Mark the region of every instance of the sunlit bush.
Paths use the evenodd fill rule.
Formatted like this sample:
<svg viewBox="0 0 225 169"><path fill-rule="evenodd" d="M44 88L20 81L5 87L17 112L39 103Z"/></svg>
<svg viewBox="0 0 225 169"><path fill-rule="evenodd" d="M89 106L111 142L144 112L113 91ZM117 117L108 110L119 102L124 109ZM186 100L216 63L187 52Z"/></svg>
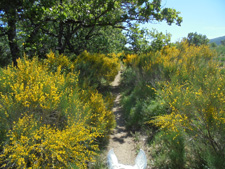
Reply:
<svg viewBox="0 0 225 169"><path fill-rule="evenodd" d="M74 70L74 66L73 62L71 62L69 58L66 56L62 54L56 54L51 51L49 51L51 52L46 55L47 57L48 58L44 60L45 65L50 69L48 70L54 71L52 72L56 72L58 67L60 66L62 70L61 71L68 73L68 72L72 72Z"/></svg>
<svg viewBox="0 0 225 169"><path fill-rule="evenodd" d="M189 143L195 149L201 149L200 154L204 160L210 163L211 167L219 167L224 166L224 162L221 157L224 157L225 144L224 146L225 132L225 115L224 108L225 91L223 90L225 86L225 77L219 73L219 70L212 73L211 70L205 66L205 69L210 70L207 74L207 72L199 74L197 72L193 74L192 81L187 81L182 84L176 81L170 82L164 85L164 87L160 93L160 95L164 100L165 106L170 107L170 113L160 116L158 116L152 121L153 123L166 131L170 131L177 132L177 136L181 132L186 132L186 139L190 140ZM208 156L209 155L215 156L209 160ZM199 147L204 144L206 147Z"/></svg>
<svg viewBox="0 0 225 169"><path fill-rule="evenodd" d="M78 74L70 66L74 64L69 61L69 59L62 55L58 57L51 52L43 63L36 58L30 60L26 57L22 59L18 59L18 67L10 66L0 70L0 120L1 142L1 163L8 168L18 167L19 168L33 167L40 168L71 168L71 166L81 168L86 168L88 163L93 160L99 145L98 138L107 138L109 131L113 128L115 123L113 114L110 110L110 104L105 102L101 94L91 88L81 89L78 85ZM64 58L64 62L57 62L60 58ZM52 61L56 58L56 64Z"/></svg>
<svg viewBox="0 0 225 169"><path fill-rule="evenodd" d="M14 124L12 130L8 131L9 142L4 146L4 150L1 156L3 165L2 167L13 168L14 165L18 168L30 168L28 167L37 168L72 168L72 166L80 168L86 168L86 161L91 162L96 154L96 150L98 150L98 145L93 142L99 135L98 131L94 128L85 126L84 120L79 120L71 126L67 126L62 130L52 127L48 125L42 125L31 115L26 115L21 118Z"/></svg>
<svg viewBox="0 0 225 169"><path fill-rule="evenodd" d="M225 163L222 159L225 155L225 147L224 143L225 135L225 114L224 110L225 90L225 82L224 69L218 61L217 56L209 47L204 45L200 46L189 46L186 42L182 42L175 47L171 47L165 46L159 51L146 54L141 54L134 57L130 55L125 62L135 73L137 83L135 88L123 97L123 103L130 99L138 87L145 92L143 85L147 86L155 91L155 95L151 93L144 95L135 95L136 97L129 105L129 109L125 103L124 108L130 110L128 117L132 115L134 110L144 118L140 119L136 118L139 122L147 118L152 124L161 129L164 134L173 133L174 137L168 137L167 140L171 143L178 137L184 138L184 148L186 159L180 160L186 163L183 166L196 168L204 165L213 168L224 168ZM164 141L162 145L164 148L175 152L175 149ZM173 156L167 155L171 163L170 167L174 168ZM155 106L162 111L160 112L153 107Z"/></svg>
<svg viewBox="0 0 225 169"><path fill-rule="evenodd" d="M87 86L87 84L90 86L98 87L102 84L109 84L112 80L113 82L114 78L117 74L120 68L119 56L112 54L107 56L103 54L91 54L86 51L83 52L83 53L79 55L75 61L75 69L80 72L79 77Z"/></svg>
<svg viewBox="0 0 225 169"><path fill-rule="evenodd" d="M199 66L203 65L209 60L213 59L213 54L211 50L210 50L208 46L198 46L200 47L193 46L189 46L187 42L183 42L177 47L172 47L166 46L162 48L162 50L154 52L151 52L147 54L133 55L127 55L124 61L127 65L133 68L136 72L137 78L141 80L144 79L148 83L155 86L155 82L159 81L170 80L171 77L176 74L179 75L179 80L184 80L195 70L197 65L200 64Z"/></svg>
<svg viewBox="0 0 225 169"><path fill-rule="evenodd" d="M153 156L152 163L153 164L152 167L155 168L178 168L180 169L185 168L186 161L185 142L183 135L181 134L178 136L176 132L166 132L161 131L156 134L153 140L153 142L151 146L152 150L151 151L151 155Z"/></svg>

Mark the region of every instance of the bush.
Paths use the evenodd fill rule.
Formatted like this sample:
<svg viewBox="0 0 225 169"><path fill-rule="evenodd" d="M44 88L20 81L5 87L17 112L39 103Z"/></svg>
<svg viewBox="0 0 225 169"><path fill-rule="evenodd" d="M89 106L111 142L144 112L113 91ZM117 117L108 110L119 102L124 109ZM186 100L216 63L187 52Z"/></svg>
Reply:
<svg viewBox="0 0 225 169"><path fill-rule="evenodd" d="M10 66L4 69L0 69L0 114L1 148L2 152L0 158L2 165L8 168L16 167L19 168L25 168L29 167L44 168L49 167L54 168L65 167L74 168L87 168L87 162L93 161L99 146L98 139L107 139L110 131L115 126L114 116L110 109L111 103L106 103L103 99L102 95L90 88L83 89L79 87L78 74L69 66L74 65L64 55L56 56L50 52L48 59L43 62L34 57L31 61L26 57L22 59L17 59L18 67ZM66 62L57 62L60 57ZM54 64L53 60L54 56L58 59Z"/></svg>
<svg viewBox="0 0 225 169"><path fill-rule="evenodd" d="M185 159L186 161L185 152L185 148L184 139L181 133L178 134L173 132L166 132L162 131L158 133L157 133L152 144L154 148L154 149L151 153L154 159L153 166L151 167L156 168L178 168L180 169L185 168Z"/></svg>
<svg viewBox="0 0 225 169"><path fill-rule="evenodd" d="M125 114L126 124L127 128L134 129L139 129L143 127L145 122L146 122L149 120L146 116L145 110L146 106L143 106L148 103L149 100L151 100L151 98L154 98L154 90L148 86L144 83L137 83L136 85L130 93L127 91L129 93L123 93L122 101L121 102L123 106L124 116Z"/></svg>
<svg viewBox="0 0 225 169"><path fill-rule="evenodd" d="M138 112L136 124L143 125L143 123L148 124L143 118L162 130L166 133L172 133L176 135L182 132L182 139L185 139L182 152L184 152L186 161L182 160L185 164L181 167L182 159L177 162L171 159L177 156L166 154L163 150L162 155L162 159L169 157L174 165L172 168L193 167L199 167L224 168L224 161L220 159L225 156L225 147L223 143L225 138L225 128L224 98L225 94L224 85L225 80L224 69L218 61L217 55L210 50L209 46L194 46L190 45L186 42L182 42L175 47L164 46L161 51L154 52L147 54L141 54L134 57L128 56L126 61L127 67L131 68L135 76L134 80L138 81L135 87L130 89L130 93L126 93L122 102L128 116L127 119L131 119L134 112ZM178 151L174 146L169 146L164 142L161 150L169 148L170 153ZM146 92L144 85L147 86L154 91L154 94ZM137 94L142 90L143 94ZM129 120L128 124L133 121ZM164 134L169 136L170 134ZM173 141L169 138L167 139Z"/></svg>
<svg viewBox="0 0 225 169"><path fill-rule="evenodd" d="M56 72L58 67L60 66L61 68L61 72L67 73L75 71L74 70L74 65L72 61L66 56L62 54L56 54L51 51L49 51L51 52L46 55L47 57L48 58L44 60L44 62L47 68L52 72Z"/></svg>
<svg viewBox="0 0 225 169"><path fill-rule="evenodd" d="M3 155L2 153L1 157L5 163L2 167L10 168L14 166L18 168L57 168L61 167L66 168L72 168L73 165L79 168L86 168L86 162L93 161L93 156L95 156L98 149L98 145L93 142L99 135L98 131L94 128L86 127L83 120L78 121L72 125L66 127L62 130L57 129L52 127L48 125L44 125L38 124L37 120L31 115L25 115L17 121L13 126L12 130L8 132L9 141L4 147Z"/></svg>
<svg viewBox="0 0 225 169"><path fill-rule="evenodd" d="M75 70L79 72L79 78L82 83L86 86L91 86L95 87L95 88L105 84L105 85L110 83L110 82L114 80L114 78L117 74L120 68L120 64L119 59L116 54L107 55L107 56L103 54L91 54L86 51L83 52L83 53L79 55L75 61Z"/></svg>
<svg viewBox="0 0 225 169"><path fill-rule="evenodd" d="M165 106L169 106L171 111L167 114L161 116L157 116L152 122L156 125L162 128L176 132L183 131L187 134L187 139L199 143L197 144L193 143L192 145L197 147L194 149L199 149L198 144L203 144L207 146L201 149L202 152L206 152L208 151L212 154L216 154L221 156L225 156L224 152L225 148L223 142L225 136L224 129L225 123L224 119L225 115L224 111L224 90L221 90L225 87L224 82L225 77L220 72L220 70L214 60L205 60L205 55L200 55L199 53L198 58L193 59L193 61L187 69L187 71L181 70L179 74L174 75L170 82L165 82L161 91L160 95L165 101ZM209 164L211 162L204 158L205 154L201 157ZM225 164L220 163L222 167ZM219 161L216 162L218 165Z"/></svg>

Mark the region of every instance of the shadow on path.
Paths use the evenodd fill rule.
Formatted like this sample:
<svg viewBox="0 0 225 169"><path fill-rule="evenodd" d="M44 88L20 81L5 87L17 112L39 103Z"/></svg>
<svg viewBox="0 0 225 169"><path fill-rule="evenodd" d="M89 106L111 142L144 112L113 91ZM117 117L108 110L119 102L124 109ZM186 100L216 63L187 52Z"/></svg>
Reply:
<svg viewBox="0 0 225 169"><path fill-rule="evenodd" d="M115 79L111 84L110 90L116 98L114 102L114 105L112 110L115 115L116 124L116 128L114 129L112 135L111 133L108 147L108 151L109 150L113 148L116 155L120 163L134 165L135 161L136 153L135 145L136 145L132 136L126 129L125 124L125 120L122 115L122 108L120 104L121 95L120 94L120 85L119 85L121 73L119 72Z"/></svg>

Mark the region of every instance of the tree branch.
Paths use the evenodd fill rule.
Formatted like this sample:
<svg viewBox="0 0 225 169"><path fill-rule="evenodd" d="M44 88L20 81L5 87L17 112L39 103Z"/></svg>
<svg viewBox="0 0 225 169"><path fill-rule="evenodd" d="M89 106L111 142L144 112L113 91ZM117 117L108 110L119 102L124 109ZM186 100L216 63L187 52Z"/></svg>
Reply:
<svg viewBox="0 0 225 169"><path fill-rule="evenodd" d="M1 32L0 37L8 35L6 33L2 33Z"/></svg>
<svg viewBox="0 0 225 169"><path fill-rule="evenodd" d="M47 34L57 38L58 36L53 33L50 32L50 31L43 28L41 28L42 31Z"/></svg>

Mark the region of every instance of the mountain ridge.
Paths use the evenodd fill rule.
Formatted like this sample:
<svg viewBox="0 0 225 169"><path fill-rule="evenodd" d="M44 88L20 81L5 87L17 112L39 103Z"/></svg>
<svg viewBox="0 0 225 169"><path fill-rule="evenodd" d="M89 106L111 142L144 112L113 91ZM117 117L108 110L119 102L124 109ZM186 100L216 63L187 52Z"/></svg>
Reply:
<svg viewBox="0 0 225 169"><path fill-rule="evenodd" d="M225 40L225 36L220 36L222 37L218 37L216 38L210 39L209 43L214 43L214 41L217 45L221 45L221 41L224 40Z"/></svg>

